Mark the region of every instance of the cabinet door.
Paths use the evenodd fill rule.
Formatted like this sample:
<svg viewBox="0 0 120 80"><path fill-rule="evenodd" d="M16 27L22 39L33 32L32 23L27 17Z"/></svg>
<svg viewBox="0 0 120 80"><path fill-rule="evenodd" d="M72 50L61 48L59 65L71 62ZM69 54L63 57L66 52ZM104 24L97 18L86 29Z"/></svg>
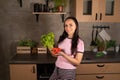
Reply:
<svg viewBox="0 0 120 80"><path fill-rule="evenodd" d="M76 11L73 11L76 13L74 14L79 22L120 22L120 10L119 6L120 0L76 0L75 6Z"/></svg>
<svg viewBox="0 0 120 80"><path fill-rule="evenodd" d="M101 22L103 17L102 15L101 9L103 9L102 12L104 10L105 6L105 2L104 4L105 0L92 0L92 11L93 17L92 18L92 22ZM101 7L101 8L100 9L100 7Z"/></svg>
<svg viewBox="0 0 120 80"><path fill-rule="evenodd" d="M79 74L90 74L103 73L120 73L120 67L119 69L120 63L104 63L98 64L100 63L96 64L80 64L77 68L76 73Z"/></svg>
<svg viewBox="0 0 120 80"><path fill-rule="evenodd" d="M78 21L81 22L91 22L92 21L92 17L95 16L91 13L93 13L93 9L92 5L94 1L94 0L76 0L76 3L75 4L76 8L75 15ZM96 3L97 0L95 0ZM97 3L96 6L98 6Z"/></svg>
<svg viewBox="0 0 120 80"><path fill-rule="evenodd" d="M99 7L99 13L98 11L99 17L99 21L102 22L120 22L120 18L119 20L120 16L119 13L120 15L120 10L119 6L120 0L99 0L99 4L100 2Z"/></svg>
<svg viewBox="0 0 120 80"><path fill-rule="evenodd" d="M98 0L76 0L76 14L75 15L78 21L81 22L99 22L101 18L100 16L102 15L99 13L100 9L100 7L99 9L100 5L104 5L105 3L103 4L99 3L103 1Z"/></svg>
<svg viewBox="0 0 120 80"><path fill-rule="evenodd" d="M76 80L114 80L112 79L116 80L119 80L120 78L120 74L94 74L92 75L76 75Z"/></svg>
<svg viewBox="0 0 120 80"><path fill-rule="evenodd" d="M37 80L37 74L36 65L34 64L10 64L10 80Z"/></svg>

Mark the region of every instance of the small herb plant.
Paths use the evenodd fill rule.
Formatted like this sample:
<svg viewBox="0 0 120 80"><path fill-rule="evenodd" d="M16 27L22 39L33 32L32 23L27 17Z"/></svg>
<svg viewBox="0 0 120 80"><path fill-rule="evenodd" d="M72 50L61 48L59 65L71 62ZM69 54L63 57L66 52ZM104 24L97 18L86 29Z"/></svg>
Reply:
<svg viewBox="0 0 120 80"><path fill-rule="evenodd" d="M37 46L37 42L32 40L22 40L18 42L18 46L24 46L33 47Z"/></svg>
<svg viewBox="0 0 120 80"><path fill-rule="evenodd" d="M48 34L45 34L41 36L40 41L44 47L49 48L47 49L52 49L54 45L54 36L55 36L53 32L49 32Z"/></svg>
<svg viewBox="0 0 120 80"><path fill-rule="evenodd" d="M117 46L116 45L116 41L114 40L108 40L110 41L106 41L106 47L107 49L113 47Z"/></svg>
<svg viewBox="0 0 120 80"><path fill-rule="evenodd" d="M97 40L96 44L97 42L97 47L101 50L99 51L107 50L108 49L116 46L116 41L115 40L103 41Z"/></svg>
<svg viewBox="0 0 120 80"><path fill-rule="evenodd" d="M68 0L53 0L54 2L54 11L61 12L62 12L66 9L65 8L67 5Z"/></svg>
<svg viewBox="0 0 120 80"><path fill-rule="evenodd" d="M62 6L64 6L64 8L67 4L67 0L53 0L55 4L55 7Z"/></svg>

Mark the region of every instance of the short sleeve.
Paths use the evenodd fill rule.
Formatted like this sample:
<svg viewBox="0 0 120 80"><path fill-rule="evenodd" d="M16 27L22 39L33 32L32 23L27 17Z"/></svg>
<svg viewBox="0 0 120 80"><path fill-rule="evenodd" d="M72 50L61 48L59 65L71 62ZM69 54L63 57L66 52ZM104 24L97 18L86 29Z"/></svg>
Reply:
<svg viewBox="0 0 120 80"><path fill-rule="evenodd" d="M83 40L79 39L77 47L77 52L84 53L84 44Z"/></svg>

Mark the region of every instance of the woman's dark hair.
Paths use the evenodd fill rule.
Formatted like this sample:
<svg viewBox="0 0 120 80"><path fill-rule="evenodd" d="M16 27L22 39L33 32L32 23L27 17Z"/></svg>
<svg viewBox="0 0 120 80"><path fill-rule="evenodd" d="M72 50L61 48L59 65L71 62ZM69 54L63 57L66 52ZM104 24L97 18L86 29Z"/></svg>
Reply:
<svg viewBox="0 0 120 80"><path fill-rule="evenodd" d="M73 53L76 53L77 49L77 46L79 37L78 33L79 29L79 25L77 19L74 17L67 17L64 22L64 28L65 26L65 24L66 20L70 19L73 20L76 25L76 29L73 35L72 41L71 50L72 56L73 54L76 55L76 54ZM65 31L65 27L64 29L64 30L58 41L58 43L62 42L67 36L68 38L68 35L66 31Z"/></svg>

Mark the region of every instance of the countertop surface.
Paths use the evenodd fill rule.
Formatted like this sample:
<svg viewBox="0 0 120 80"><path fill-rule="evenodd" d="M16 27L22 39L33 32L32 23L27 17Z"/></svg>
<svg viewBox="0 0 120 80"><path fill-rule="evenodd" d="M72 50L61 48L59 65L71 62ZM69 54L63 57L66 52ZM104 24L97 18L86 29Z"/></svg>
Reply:
<svg viewBox="0 0 120 80"><path fill-rule="evenodd" d="M51 64L55 63L56 59L57 58L53 57L49 54L16 54L16 56L15 54L9 62L11 64L50 64L53 63ZM108 53L108 54L101 57L96 57L95 54L97 54L90 51L85 51L84 54L81 64L83 64L88 63L86 64L91 63L120 63L120 53L116 53L111 51L109 52Z"/></svg>

